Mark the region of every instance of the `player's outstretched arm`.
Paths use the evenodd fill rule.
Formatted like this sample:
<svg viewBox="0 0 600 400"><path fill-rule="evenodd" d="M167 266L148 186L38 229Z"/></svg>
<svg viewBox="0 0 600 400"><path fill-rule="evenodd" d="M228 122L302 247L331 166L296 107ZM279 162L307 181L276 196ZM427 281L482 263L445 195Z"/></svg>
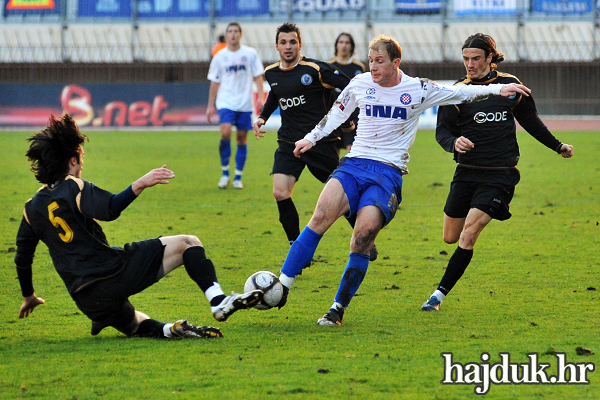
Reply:
<svg viewBox="0 0 600 400"><path fill-rule="evenodd" d="M21 319L29 316L34 310L38 305L45 303L45 299L37 297L34 292L31 296L23 297L24 301L20 308L19 313L19 318Z"/></svg>
<svg viewBox="0 0 600 400"><path fill-rule="evenodd" d="M568 144L563 143L561 148L560 153L563 158L571 158L573 155L573 146Z"/></svg>
<svg viewBox="0 0 600 400"><path fill-rule="evenodd" d="M175 177L174 173L170 170L166 168L166 165L164 165L160 168L154 169L149 172L131 184L132 189L136 196L138 195L146 188L154 186L158 184L169 184L169 179L173 179Z"/></svg>
<svg viewBox="0 0 600 400"><path fill-rule="evenodd" d="M253 125L254 134L257 140L258 140L263 137L266 132L265 130L261 130L260 128L265 124L265 120L262 118L258 118Z"/></svg>
<svg viewBox="0 0 600 400"><path fill-rule="evenodd" d="M309 150L313 147L313 143L310 140L306 139L302 139L296 142L295 143L295 147L294 152L293 152L296 157L300 157L301 154L304 153Z"/></svg>
<svg viewBox="0 0 600 400"><path fill-rule="evenodd" d="M513 83L509 83L511 84L506 84L501 88L500 95L504 97L510 97L516 94L521 94L528 97L531 92L531 90L527 87L521 84Z"/></svg>

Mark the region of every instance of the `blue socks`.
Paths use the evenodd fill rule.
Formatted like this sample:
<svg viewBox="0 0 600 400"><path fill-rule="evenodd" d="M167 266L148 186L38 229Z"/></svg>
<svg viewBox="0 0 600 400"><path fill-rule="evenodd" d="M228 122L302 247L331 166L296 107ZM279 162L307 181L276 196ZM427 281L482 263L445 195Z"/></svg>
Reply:
<svg viewBox="0 0 600 400"><path fill-rule="evenodd" d="M231 154L231 145L230 141L221 140L220 143L219 148L221 163L221 167L223 176L229 176L229 165ZM235 180L240 180L244 169L247 156L247 144L243 145L238 145L235 157Z"/></svg>
<svg viewBox="0 0 600 400"><path fill-rule="evenodd" d="M244 168L247 156L247 144L243 145L238 145L237 148L235 159L235 175L234 179L236 180L240 180L243 173Z"/></svg>
<svg viewBox="0 0 600 400"><path fill-rule="evenodd" d="M281 270L280 281L288 288L290 288L296 277L302 270L304 266L310 262L323 235L319 235L307 226L306 226L292 245ZM363 281L367 271L369 263L369 254L351 253L337 292L334 301L344 308L348 306Z"/></svg>
<svg viewBox="0 0 600 400"><path fill-rule="evenodd" d="M303 267L309 263L312 259L320 240L324 236L314 232L313 230L306 226L292 245L281 270L281 273L286 275L287 277L294 278L302 271Z"/></svg>
<svg viewBox="0 0 600 400"><path fill-rule="evenodd" d="M229 162L231 154L231 146L230 141L226 141L222 140L220 142L219 149L221 161L221 165L223 176L229 176Z"/></svg>
<svg viewBox="0 0 600 400"><path fill-rule="evenodd" d="M337 293L334 301L340 304L344 307L347 307L360 286L366 274L369 263L369 255L355 253L351 253L346 267Z"/></svg>

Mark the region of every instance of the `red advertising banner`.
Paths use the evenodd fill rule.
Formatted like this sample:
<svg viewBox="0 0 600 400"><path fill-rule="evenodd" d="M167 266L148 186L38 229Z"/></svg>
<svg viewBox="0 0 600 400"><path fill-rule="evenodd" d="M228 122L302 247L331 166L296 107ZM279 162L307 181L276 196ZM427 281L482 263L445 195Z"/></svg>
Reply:
<svg viewBox="0 0 600 400"><path fill-rule="evenodd" d="M200 84L70 84L63 85L55 84L32 85L12 84L1 84L0 90L3 94L0 98L0 126L45 126L50 114L61 115L66 112L72 116L80 126L113 126L117 127L130 126L183 126L208 125L205 114L208 97L209 83Z"/></svg>

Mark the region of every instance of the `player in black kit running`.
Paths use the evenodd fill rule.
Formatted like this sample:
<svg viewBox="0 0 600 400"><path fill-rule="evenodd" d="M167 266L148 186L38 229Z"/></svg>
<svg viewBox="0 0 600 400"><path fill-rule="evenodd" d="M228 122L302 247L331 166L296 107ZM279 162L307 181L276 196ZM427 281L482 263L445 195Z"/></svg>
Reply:
<svg viewBox="0 0 600 400"><path fill-rule="evenodd" d="M366 72L366 65L353 57L355 53L355 43L351 33L343 32L337 36L335 43L335 57L328 62L351 79L360 74ZM341 142L339 146L349 152L356 136L356 126L358 123L358 108L350 118L353 122L354 126L347 129L343 129ZM335 96L334 101L340 94L334 91Z"/></svg>
<svg viewBox="0 0 600 400"><path fill-rule="evenodd" d="M492 219L505 220L510 219L509 205L521 176L516 166L519 160L519 149L517 141L515 119L531 135L548 148L569 159L573 154L573 146L562 143L556 139L539 118L533 98L517 95L512 98L496 96L484 101L453 106L439 107L436 138L444 150L454 153L454 159L458 163L444 210L443 239L448 244L460 242L449 262L438 288L420 308L424 311L438 311L442 301L458 281L471 261L474 245L482 231ZM521 83L516 77L496 70L497 64L505 59L497 50L495 40L486 34L478 33L467 38L462 47L463 59L467 75L456 84L485 85L493 83Z"/></svg>
<svg viewBox="0 0 600 400"><path fill-rule="evenodd" d="M339 155L337 145L341 131L334 131L329 137L322 140L313 148L299 157L294 157L295 142L303 138L330 110L330 90L334 88L343 89L351 80L327 63L302 56L300 52L302 45L299 27L291 23L285 23L277 28L276 39L276 48L280 54L280 61L267 67L265 71L265 78L271 87L263 109L253 126L256 138L260 139L266 133L261 128L275 110L280 106L282 122L278 134L278 147L275 153L272 172L273 180L273 193L278 206L279 218L290 244L300 235L299 216L291 197L295 185L305 167L320 181L325 183L329 176L339 166ZM371 253L372 261L377 257L376 248ZM348 222L353 226L354 218Z"/></svg>
<svg viewBox="0 0 600 400"><path fill-rule="evenodd" d="M210 303L214 319L224 321L237 310L253 307L262 297L262 291L225 296L218 282L213 262L206 257L204 248L198 237L191 235L168 236L125 244L124 248L110 246L98 221L113 221L147 188L167 183L176 176L165 166L152 170L134 182L122 192L115 195L81 178L84 161L83 144L88 138L79 132L76 122L66 113L60 120L51 116L49 124L45 129L29 138L30 146L26 153L37 180L44 185L33 197L26 202L17 236L17 249L15 259L23 299L18 318L28 317L38 305L46 302L33 291L32 266L36 248L40 240L47 246L54 266L79 309L92 321L91 335L97 335L104 328L110 326L129 336L164 338L210 338L223 336L218 328L193 326L183 319L173 323L161 323L134 309L128 298L152 285L176 268L183 265L191 279L197 283Z"/></svg>

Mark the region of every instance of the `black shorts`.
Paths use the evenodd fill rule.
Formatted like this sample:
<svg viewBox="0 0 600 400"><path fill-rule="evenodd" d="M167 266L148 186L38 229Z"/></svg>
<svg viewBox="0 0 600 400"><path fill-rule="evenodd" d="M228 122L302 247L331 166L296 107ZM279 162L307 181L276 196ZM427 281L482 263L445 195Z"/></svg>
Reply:
<svg viewBox="0 0 600 400"><path fill-rule="evenodd" d="M506 220L510 218L509 205L513 197L515 188L521 178L519 172L516 168L498 169L472 168L458 166L453 179L450 190L444 209L445 214L452 218L465 218L471 208L479 209L494 219L501 220Z"/></svg>
<svg viewBox="0 0 600 400"><path fill-rule="evenodd" d="M275 152L273 168L271 174L276 174L293 175L297 182L301 174L305 166L306 166L315 178L324 183L325 183L329 176L339 165L339 154L335 142L329 142L319 143L315 146L305 153L301 154L300 158L295 157L293 153L295 146L293 143L279 141L279 145Z"/></svg>
<svg viewBox="0 0 600 400"><path fill-rule="evenodd" d="M129 301L129 297L142 291L157 282L160 278L159 274L161 271L164 252L164 246L159 239L150 239L125 245L126 259L125 265L118 273L106 279L97 281L73 295L76 305L88 318L105 326L125 326L131 322L135 314L134 308Z"/></svg>
<svg viewBox="0 0 600 400"><path fill-rule="evenodd" d="M356 134L356 130L353 130L349 132L344 132L340 135L342 140L338 143L338 147L342 149L345 149L353 144Z"/></svg>

